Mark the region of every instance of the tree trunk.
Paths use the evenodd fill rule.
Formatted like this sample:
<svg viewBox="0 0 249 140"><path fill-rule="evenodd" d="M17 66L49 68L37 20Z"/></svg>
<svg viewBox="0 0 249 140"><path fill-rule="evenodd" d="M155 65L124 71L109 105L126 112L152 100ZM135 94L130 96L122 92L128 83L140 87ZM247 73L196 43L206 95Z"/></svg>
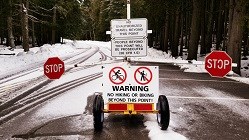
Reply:
<svg viewBox="0 0 249 140"><path fill-rule="evenodd" d="M14 40L13 31L13 26L12 11L12 0L8 0L8 6L9 4L8 11L9 9L8 14L7 20L8 32L8 36L9 44L8 44L11 48L15 48Z"/></svg>
<svg viewBox="0 0 249 140"><path fill-rule="evenodd" d="M22 45L23 45L24 52L28 52L29 50L29 37L28 22L28 10L27 12L29 5L29 4L28 0L20 0L21 8L21 16L22 14L21 18L22 30L23 41ZM25 5L24 3L26 3L26 7Z"/></svg>
<svg viewBox="0 0 249 140"><path fill-rule="evenodd" d="M3 41L3 34L4 30L3 26L3 22L0 22L0 45L2 45ZM4 12L3 11L3 6L4 8L3 4L5 4L3 2L5 1L1 0L0 3L0 13ZM4 21L3 16L3 14L0 14L0 21Z"/></svg>
<svg viewBox="0 0 249 140"><path fill-rule="evenodd" d="M222 50L225 51L227 50L226 45L227 47L227 28L228 14L228 9L229 8L225 7L224 20L224 24L223 22L224 26L224 27L223 31L224 29L223 37L223 43ZM228 3L229 0L225 0L227 1L224 3Z"/></svg>
<svg viewBox="0 0 249 140"><path fill-rule="evenodd" d="M174 32L173 41L172 46L173 44L172 49L172 55L173 57L177 57L178 55L178 51L179 37L179 23L180 19L179 21L180 17L179 19L180 15L180 10L178 6L175 16L175 17Z"/></svg>
<svg viewBox="0 0 249 140"><path fill-rule="evenodd" d="M192 19L191 28L190 41L189 43L188 58L186 59L191 60L195 60L193 59L197 60L197 54L199 41L200 37L200 33L199 29L200 25L200 21L201 5L201 1L197 0L193 0L193 10Z"/></svg>
<svg viewBox="0 0 249 140"><path fill-rule="evenodd" d="M243 56L244 58L242 59L248 59L246 57L248 54L248 45L247 47L248 43L249 29L247 28L248 22L247 20L244 25L243 41L242 45L243 47Z"/></svg>
<svg viewBox="0 0 249 140"><path fill-rule="evenodd" d="M220 0L219 9L218 7L219 11L217 22L218 20L217 29L216 33L217 31L216 38L216 50L220 50L221 46L221 43L223 39L222 36L224 23L223 25L224 21L224 0Z"/></svg>
<svg viewBox="0 0 249 140"><path fill-rule="evenodd" d="M248 56L249 55L249 51L248 53L249 49L249 36L247 39L247 43L245 47L245 54L243 55Z"/></svg>
<svg viewBox="0 0 249 140"><path fill-rule="evenodd" d="M53 11L53 19L52 32L52 44L55 44L56 40L55 42L56 30L56 6L55 4Z"/></svg>
<svg viewBox="0 0 249 140"><path fill-rule="evenodd" d="M186 21L185 25L186 29L184 30L186 30L185 37L185 48L188 49L189 48L189 44L190 30L190 17L191 17L188 10L186 10ZM187 4L188 7L188 2L186 2Z"/></svg>
<svg viewBox="0 0 249 140"><path fill-rule="evenodd" d="M183 37L184 23L184 15L185 14L181 13L181 25L180 38L180 49L179 56L183 56ZM182 13L183 11L183 3L182 5Z"/></svg>
<svg viewBox="0 0 249 140"><path fill-rule="evenodd" d="M153 33L151 34L149 34L148 41L148 43L149 47L153 47Z"/></svg>
<svg viewBox="0 0 249 140"><path fill-rule="evenodd" d="M168 47L169 33L169 14L167 11L165 21L165 28L164 33L165 31L164 36L164 49L162 49L166 52L168 52Z"/></svg>
<svg viewBox="0 0 249 140"><path fill-rule="evenodd" d="M207 31L205 41L206 49L206 53L210 53L211 51L212 45L212 41L213 25L213 18L214 4L214 0L207 0L207 2L206 6L208 6L209 5L208 2L210 2L210 7L209 10L207 18Z"/></svg>
<svg viewBox="0 0 249 140"><path fill-rule="evenodd" d="M175 18L174 14L170 14L170 18L169 22L170 20L169 34L169 47L171 51L172 54L172 50L174 39L174 31L175 27L174 29L175 22Z"/></svg>
<svg viewBox="0 0 249 140"><path fill-rule="evenodd" d="M235 0L230 0L229 3L229 21L228 34L228 41L229 43L229 38L231 34L231 30L233 18L234 9L235 5Z"/></svg>
<svg viewBox="0 0 249 140"><path fill-rule="evenodd" d="M206 46L205 41L206 27L205 16L206 18L205 14L206 16L206 8L205 10L206 6L206 0L202 0L202 4L201 17L201 48L200 53L201 55L205 55L206 53Z"/></svg>
<svg viewBox="0 0 249 140"><path fill-rule="evenodd" d="M245 0L236 0L234 4L235 4L234 11L228 14L233 14L228 16L231 17L232 17L232 22L229 23L230 33L228 42L228 46L227 51L228 53L231 57L234 63L237 63L237 67L233 69L237 74L240 74L241 60L241 44L243 33L243 22L245 14Z"/></svg>
<svg viewBox="0 0 249 140"><path fill-rule="evenodd" d="M36 41L35 36L35 32L34 21L32 21L32 47L35 47L35 43Z"/></svg>
<svg viewBox="0 0 249 140"><path fill-rule="evenodd" d="M160 48L163 52L164 50L164 27L161 27L160 32L160 41L159 39L160 43Z"/></svg>

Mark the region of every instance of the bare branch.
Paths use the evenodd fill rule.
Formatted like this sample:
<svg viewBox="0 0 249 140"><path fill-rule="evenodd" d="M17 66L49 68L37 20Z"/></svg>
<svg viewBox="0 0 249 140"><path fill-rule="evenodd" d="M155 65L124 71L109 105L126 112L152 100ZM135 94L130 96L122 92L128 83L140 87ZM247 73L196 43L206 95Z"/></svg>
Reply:
<svg viewBox="0 0 249 140"><path fill-rule="evenodd" d="M48 17L52 17L52 16L45 14L40 13L34 10L28 9L30 11L39 15Z"/></svg>

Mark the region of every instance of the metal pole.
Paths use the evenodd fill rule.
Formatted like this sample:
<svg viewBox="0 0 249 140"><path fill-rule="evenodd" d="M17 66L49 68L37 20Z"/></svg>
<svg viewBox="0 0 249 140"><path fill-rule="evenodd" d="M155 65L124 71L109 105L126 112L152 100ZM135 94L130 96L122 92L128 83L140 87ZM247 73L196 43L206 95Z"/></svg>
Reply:
<svg viewBox="0 0 249 140"><path fill-rule="evenodd" d="M127 0L127 19L130 19L130 0Z"/></svg>

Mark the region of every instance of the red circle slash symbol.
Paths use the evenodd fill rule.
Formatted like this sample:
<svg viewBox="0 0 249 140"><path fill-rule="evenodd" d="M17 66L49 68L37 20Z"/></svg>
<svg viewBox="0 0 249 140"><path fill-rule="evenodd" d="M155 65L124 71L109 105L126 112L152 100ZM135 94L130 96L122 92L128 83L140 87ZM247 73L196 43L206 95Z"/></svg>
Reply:
<svg viewBox="0 0 249 140"><path fill-rule="evenodd" d="M119 85L120 84L124 83L127 77L127 74L125 70L121 67L115 67L111 69L109 73L109 78L112 83L115 84Z"/></svg>
<svg viewBox="0 0 249 140"><path fill-rule="evenodd" d="M134 76L134 78L137 83L142 85L146 85L146 84L150 83L150 82L152 79L152 73L150 69L146 67L140 67L135 71Z"/></svg>

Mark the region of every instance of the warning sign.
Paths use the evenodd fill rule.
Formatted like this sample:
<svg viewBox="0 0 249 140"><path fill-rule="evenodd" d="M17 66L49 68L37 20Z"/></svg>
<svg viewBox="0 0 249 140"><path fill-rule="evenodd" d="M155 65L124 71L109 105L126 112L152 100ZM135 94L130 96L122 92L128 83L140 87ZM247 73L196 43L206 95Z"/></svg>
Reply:
<svg viewBox="0 0 249 140"><path fill-rule="evenodd" d="M113 39L111 40L112 50L111 54L112 56L121 57L127 56L131 57L142 56L146 56L147 54L147 48L148 48L147 44L147 40L146 38L143 38L139 39L128 39L130 40L124 39Z"/></svg>
<svg viewBox="0 0 249 140"><path fill-rule="evenodd" d="M147 37L148 33L148 22L146 18L138 18L134 19L115 19L111 20L111 28L110 26L111 32L111 55L115 57L140 57L145 56L147 55L148 41Z"/></svg>
<svg viewBox="0 0 249 140"><path fill-rule="evenodd" d="M148 23L146 22L148 22L146 18L138 18L134 19L115 19L111 20L111 33L112 31L111 37L114 38L125 38L130 37L128 38L137 37L147 37Z"/></svg>
<svg viewBox="0 0 249 140"><path fill-rule="evenodd" d="M104 102L107 103L121 103L119 102L126 103L156 103L157 101L159 90L158 66L127 66L126 64L122 63L118 65L112 65L114 64L104 66L103 71L103 94Z"/></svg>

